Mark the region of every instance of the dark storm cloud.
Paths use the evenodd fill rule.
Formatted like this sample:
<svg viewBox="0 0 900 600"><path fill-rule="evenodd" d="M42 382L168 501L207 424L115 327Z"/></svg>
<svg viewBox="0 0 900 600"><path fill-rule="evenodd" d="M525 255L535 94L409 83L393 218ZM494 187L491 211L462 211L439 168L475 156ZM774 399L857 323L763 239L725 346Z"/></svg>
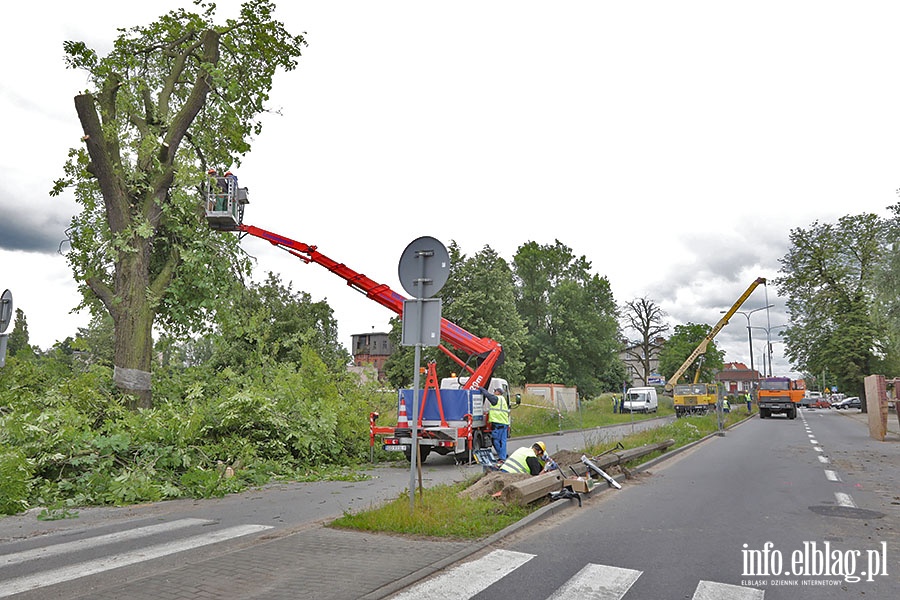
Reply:
<svg viewBox="0 0 900 600"><path fill-rule="evenodd" d="M50 254L57 252L61 242L67 237L65 232L71 218L69 214L50 213L42 212L43 203L36 203L29 206L27 201L12 198L8 190L0 188L0 250L33 252Z"/></svg>

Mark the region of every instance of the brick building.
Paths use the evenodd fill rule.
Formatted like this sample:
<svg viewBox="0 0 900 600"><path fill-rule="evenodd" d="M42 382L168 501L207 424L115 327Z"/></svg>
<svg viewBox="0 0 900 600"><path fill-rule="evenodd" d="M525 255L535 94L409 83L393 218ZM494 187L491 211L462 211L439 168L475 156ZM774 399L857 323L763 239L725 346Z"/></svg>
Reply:
<svg viewBox="0 0 900 600"><path fill-rule="evenodd" d="M353 362L356 367L372 366L376 369L379 380L385 380L384 364L392 353L393 349L388 333L373 333L352 335L351 352L353 356Z"/></svg>
<svg viewBox="0 0 900 600"><path fill-rule="evenodd" d="M721 383L724 394L737 394L755 390L761 377L758 371L749 369L744 363L736 362L725 363L722 370L715 375L716 382Z"/></svg>

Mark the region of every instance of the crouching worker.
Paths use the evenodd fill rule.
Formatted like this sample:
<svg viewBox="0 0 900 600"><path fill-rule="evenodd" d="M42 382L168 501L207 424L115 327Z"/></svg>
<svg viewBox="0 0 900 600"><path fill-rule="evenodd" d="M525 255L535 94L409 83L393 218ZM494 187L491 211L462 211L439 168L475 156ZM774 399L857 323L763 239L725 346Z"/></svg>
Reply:
<svg viewBox="0 0 900 600"><path fill-rule="evenodd" d="M507 458L500 469L502 472L513 473L528 473L533 476L554 468L555 464L546 452L546 448L544 442L538 441L530 447L520 447Z"/></svg>

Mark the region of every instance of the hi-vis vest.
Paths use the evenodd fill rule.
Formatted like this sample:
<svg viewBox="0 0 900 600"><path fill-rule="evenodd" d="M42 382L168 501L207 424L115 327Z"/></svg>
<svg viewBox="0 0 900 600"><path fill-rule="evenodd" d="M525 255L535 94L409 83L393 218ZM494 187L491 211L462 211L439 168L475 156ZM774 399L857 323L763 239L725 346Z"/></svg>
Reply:
<svg viewBox="0 0 900 600"><path fill-rule="evenodd" d="M503 394L497 394L498 401L495 406L491 406L489 412L489 422L498 424L509 425L510 423L510 411L509 404L506 398Z"/></svg>
<svg viewBox="0 0 900 600"><path fill-rule="evenodd" d="M528 456L535 456L531 447L520 447L506 459L500 469L502 472L515 473L521 473L530 474L530 470L527 463ZM545 463L541 458L536 457L543 468Z"/></svg>

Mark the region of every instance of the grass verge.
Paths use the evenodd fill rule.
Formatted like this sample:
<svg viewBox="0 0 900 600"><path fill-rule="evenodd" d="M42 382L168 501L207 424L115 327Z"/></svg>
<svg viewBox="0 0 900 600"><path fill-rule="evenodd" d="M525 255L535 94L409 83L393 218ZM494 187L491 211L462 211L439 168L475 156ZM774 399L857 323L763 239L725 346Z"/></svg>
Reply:
<svg viewBox="0 0 900 600"><path fill-rule="evenodd" d="M347 512L328 525L335 528L449 539L471 540L486 537L523 518L544 505L539 501L524 507L505 505L493 498L472 499L459 494L478 478L456 484L435 486L415 495L415 508L411 512L408 490L384 505L355 513ZM718 430L715 414L701 417L686 417L661 427L629 435L619 440L626 449L633 448L673 438L676 444L667 451L689 444ZM734 412L724 416L726 427L746 417L746 413ZM614 446L615 442L604 446L596 446L585 449L586 454L595 455ZM632 466L648 461L659 453L628 464Z"/></svg>

